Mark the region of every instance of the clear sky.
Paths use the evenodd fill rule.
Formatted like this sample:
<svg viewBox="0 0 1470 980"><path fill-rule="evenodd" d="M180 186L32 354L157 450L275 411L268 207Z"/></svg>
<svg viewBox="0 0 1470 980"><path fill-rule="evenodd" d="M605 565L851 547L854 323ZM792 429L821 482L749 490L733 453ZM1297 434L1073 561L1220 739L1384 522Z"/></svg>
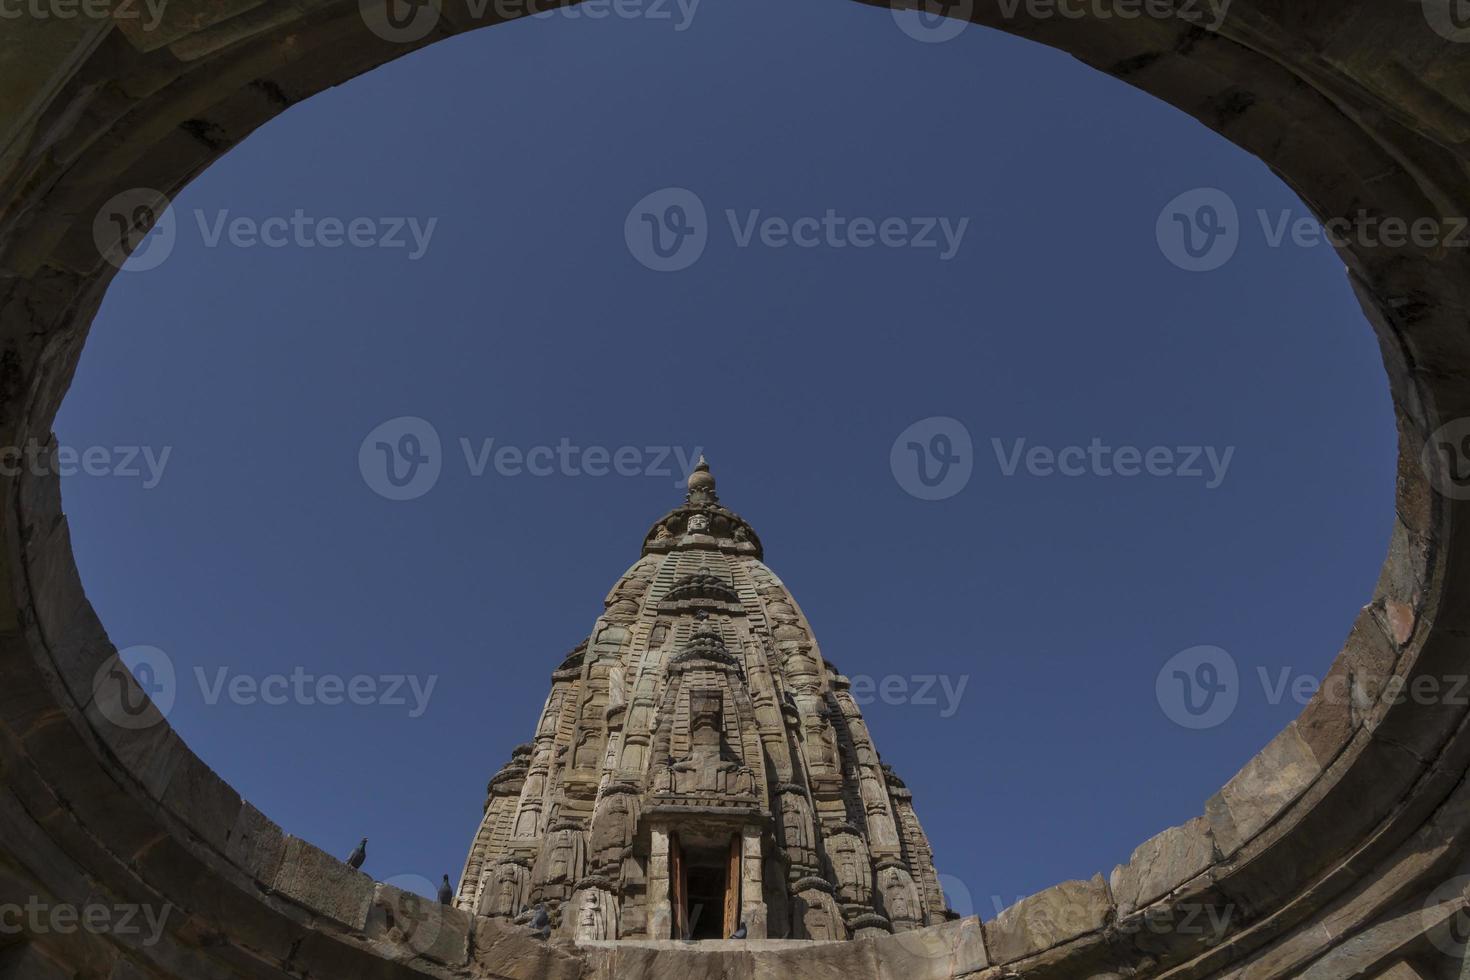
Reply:
<svg viewBox="0 0 1470 980"><path fill-rule="evenodd" d="M844 2L685 2L603 19L561 14L475 32L421 51L294 107L233 150L177 197L166 257L117 276L55 428L68 448L148 449L154 461L63 481L84 583L118 647L163 650L175 675L171 721L205 760L285 829L343 856L366 834L375 878L458 876L489 778L533 731L554 667L588 631L651 523L679 501L677 455L708 452L725 502L751 521L810 619L826 658L875 689L865 710L879 751L910 784L955 908L984 914L1061 880L1107 871L1153 833L1201 813L1205 800L1299 710L1297 679L1325 672L1377 577L1391 518L1394 443L1386 381L1375 342L1331 248L1272 241L1274 229L1309 212L1265 166L1174 109L1047 48L975 27L941 43L883 9ZM369 704L263 703L291 675L375 678ZM404 491L387 481L378 442L434 461ZM1221 683L1219 652L1238 676L1222 702L1185 681ZM326 246L342 231L355 218L359 245ZM1234 226L1220 253L1207 227Z"/></svg>

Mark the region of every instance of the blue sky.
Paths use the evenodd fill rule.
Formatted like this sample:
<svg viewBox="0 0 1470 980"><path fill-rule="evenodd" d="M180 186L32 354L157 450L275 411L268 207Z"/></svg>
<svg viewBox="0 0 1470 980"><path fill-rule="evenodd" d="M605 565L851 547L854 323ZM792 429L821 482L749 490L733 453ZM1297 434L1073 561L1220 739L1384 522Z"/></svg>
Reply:
<svg viewBox="0 0 1470 980"><path fill-rule="evenodd" d="M985 914L1057 881L1109 870L1150 834L1201 813L1206 798L1301 708L1278 683L1324 673L1378 575L1391 517L1394 443L1386 381L1376 345L1331 248L1273 244L1272 229L1309 212L1265 166L1170 107L1044 47L973 27L940 44L917 41L886 10L831 0L798 5L752 0L670 8L671 18L552 16L468 34L416 53L294 107L237 147L178 196L166 259L117 276L55 428L66 447L139 448L141 476L75 474L62 485L86 588L117 646L164 650L178 678L170 719L203 758L285 828L343 856L366 834L375 877L458 875L491 775L532 732L555 665L587 632L651 522L677 503L677 453L708 452L725 502L749 519L809 617L828 660L875 685L867 714L879 751L909 782L956 908ZM437 482L413 500L389 500L358 464L365 437L401 416L425 420L440 441ZM283 705L227 693L293 674L415 678L427 701ZM1237 675L1234 708L1199 728L1176 722L1172 658L1201 646L1224 650ZM1210 271L1192 271L1168 231L1225 195L1236 251ZM657 271L638 229L680 227L672 202L700 206L703 250L681 270ZM512 461L565 444L580 462L537 477ZM335 247L330 218L375 245ZM924 489L908 442L917 442L940 491ZM624 446L623 475L584 464ZM141 450L167 462L151 481ZM261 244L295 222L283 248Z"/></svg>

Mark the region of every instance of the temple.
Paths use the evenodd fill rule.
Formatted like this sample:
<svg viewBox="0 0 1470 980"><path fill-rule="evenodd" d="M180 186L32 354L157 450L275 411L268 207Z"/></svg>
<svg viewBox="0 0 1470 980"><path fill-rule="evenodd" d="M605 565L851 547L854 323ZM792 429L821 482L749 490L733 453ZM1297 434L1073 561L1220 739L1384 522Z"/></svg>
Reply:
<svg viewBox="0 0 1470 980"><path fill-rule="evenodd" d="M835 940L909 930L951 918L908 788L880 758L845 677L823 658L807 620L780 579L763 562L762 543L749 524L719 502L714 478L703 458L689 478L686 501L655 524L644 539L641 558L613 587L589 636L556 668L536 733L489 782L483 818L471 845L455 902L466 911L525 923L539 904L550 913L553 934L578 940L727 938L743 925L749 938Z"/></svg>

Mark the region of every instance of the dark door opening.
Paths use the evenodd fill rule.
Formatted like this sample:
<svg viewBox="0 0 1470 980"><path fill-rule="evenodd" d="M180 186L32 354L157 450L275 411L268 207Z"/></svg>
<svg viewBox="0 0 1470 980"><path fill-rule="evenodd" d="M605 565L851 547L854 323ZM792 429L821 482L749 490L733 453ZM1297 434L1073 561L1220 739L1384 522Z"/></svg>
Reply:
<svg viewBox="0 0 1470 980"><path fill-rule="evenodd" d="M688 911L688 938L693 940L724 939L724 925L727 884L725 868L717 865L688 865L686 873L687 887L685 891Z"/></svg>

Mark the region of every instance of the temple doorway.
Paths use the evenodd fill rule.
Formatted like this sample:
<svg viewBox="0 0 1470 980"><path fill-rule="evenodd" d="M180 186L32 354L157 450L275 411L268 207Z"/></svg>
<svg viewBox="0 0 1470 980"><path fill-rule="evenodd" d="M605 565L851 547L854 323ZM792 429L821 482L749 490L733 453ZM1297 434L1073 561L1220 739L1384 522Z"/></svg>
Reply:
<svg viewBox="0 0 1470 980"><path fill-rule="evenodd" d="M725 848L681 847L676 837L671 843L671 874L673 915L675 935L690 941L726 939L738 928L740 903L740 837L734 834Z"/></svg>

